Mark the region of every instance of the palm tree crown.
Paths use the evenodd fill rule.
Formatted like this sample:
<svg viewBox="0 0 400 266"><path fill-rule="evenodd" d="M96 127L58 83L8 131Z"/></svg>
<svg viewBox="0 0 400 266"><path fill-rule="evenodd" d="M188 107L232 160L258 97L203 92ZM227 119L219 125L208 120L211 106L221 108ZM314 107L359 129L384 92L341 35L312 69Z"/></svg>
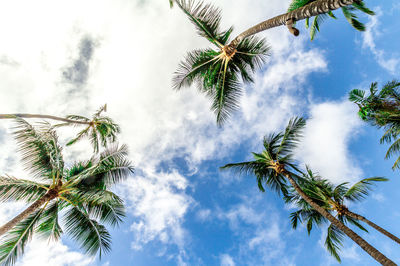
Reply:
<svg viewBox="0 0 400 266"><path fill-rule="evenodd" d="M230 49L228 46L230 36L233 30L232 27L224 31L220 31L221 10L209 4L200 3L190 0L176 0L176 4L189 18L195 26L199 35L205 38L214 45L215 48L211 48L195 50L187 54L185 60L182 61L174 75L173 82L173 87L177 90L191 85L195 83L200 91L204 93L212 99L212 109L216 115L217 122L220 126L228 118L230 114L238 108L238 100L242 92L242 86L241 81L248 82L253 82L253 74L255 70L261 66L269 53L269 47L264 39L259 39L255 37L251 37L241 41L235 49Z"/></svg>
<svg viewBox="0 0 400 266"><path fill-rule="evenodd" d="M109 251L111 247L111 237L104 224L116 226L121 222L125 214L123 202L117 195L110 191L111 187L125 178L133 172L133 168L127 158L127 149L125 145L111 147L100 154L86 161L73 163L70 167L65 165L62 155L62 149L58 143L57 136L53 128L46 122L37 127L32 126L24 120L18 118L15 136L24 166L32 175L33 180L25 180L5 175L0 177L0 201L23 201L32 205L8 223L0 228L1 234L5 233L0 246L0 262L7 264L14 264L17 258L23 254L25 246L35 232L46 238L55 240L59 239L64 230L68 235L72 237L87 254L92 255ZM64 229L60 225L60 214L62 210Z"/></svg>
<svg viewBox="0 0 400 266"><path fill-rule="evenodd" d="M329 212L334 213L341 222L345 224L351 224L366 232L368 232L359 222L358 220L348 215L349 211L344 202L356 202L360 201L366 197L374 184L374 182L387 181L388 179L380 177L365 178L348 188L347 182L335 186L327 180L322 178L313 172L307 166L306 171L298 182L303 191L310 197L320 206ZM292 226L295 230L299 223L305 222L307 229L309 235L314 225L320 226L320 225L329 221L313 208L298 194L292 188L289 193L285 198L286 203L293 203L301 209L290 214ZM331 223L327 230L325 245L330 254L336 258L340 262L340 257L338 251L342 245L344 234L333 225Z"/></svg>
<svg viewBox="0 0 400 266"><path fill-rule="evenodd" d="M119 125L115 123L111 118L102 115L103 112L106 111L106 104L94 113L91 119L87 118L83 116L75 115L68 115L66 118L71 120L85 122L87 123L87 127L78 133L76 137L68 142L66 146L71 145L77 142L85 137L89 138L92 145L95 153L99 152L100 145L103 147L107 147L107 145L116 141L117 135L120 131ZM75 126L77 125L71 122L67 122L56 125L57 127L66 126Z"/></svg>
<svg viewBox="0 0 400 266"><path fill-rule="evenodd" d="M377 84L376 82L371 84L369 91L369 95L367 96L365 91L357 89L350 91L349 96L349 100L355 103L359 106L359 111L358 113L361 119L371 124L371 125L384 128L385 132L381 139L381 143L389 143L393 142L386 153L386 160L394 155L399 153L400 149L400 139L398 139L400 132L400 82L393 80L393 81L386 83L378 93ZM395 162L392 168L400 168L400 155Z"/></svg>
<svg viewBox="0 0 400 266"><path fill-rule="evenodd" d="M294 118L289 121L288 125L284 131L279 133L273 133L264 138L263 144L264 150L260 153L253 153L254 159L255 160L251 161L224 165L221 169L231 169L240 173L253 174L256 176L259 189L263 192L265 191L263 184L264 183L275 191L280 192L284 195L288 195L287 180L286 174L290 173L293 177L297 177L297 168L294 162L293 155L294 150L298 144L298 140L301 135L301 131L305 125L305 120L302 118Z"/></svg>
<svg viewBox="0 0 400 266"><path fill-rule="evenodd" d="M359 21L357 16L354 12L358 10L369 15L375 15L375 13L371 10L365 6L364 2L360 1L359 2L355 2L350 6L345 6L341 8L342 11L345 17L348 21L356 30L361 31L365 31L365 25ZM320 32L320 26L323 21L328 17L336 19L336 17L331 10L329 12L315 16L310 26L310 18L306 18L305 21L306 28L310 30L310 35L312 41L319 30ZM293 0L288 9L288 13L304 6L317 0Z"/></svg>

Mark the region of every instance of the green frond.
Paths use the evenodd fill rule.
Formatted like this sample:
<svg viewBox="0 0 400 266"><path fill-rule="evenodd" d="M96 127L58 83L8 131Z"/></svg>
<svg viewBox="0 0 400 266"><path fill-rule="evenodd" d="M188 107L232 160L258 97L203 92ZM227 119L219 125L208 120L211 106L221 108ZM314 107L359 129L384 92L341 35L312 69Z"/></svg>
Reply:
<svg viewBox="0 0 400 266"><path fill-rule="evenodd" d="M79 244L81 249L83 249L85 253L94 256L98 251L100 259L102 254L111 250L111 237L109 233L106 228L95 220L91 219L87 213L79 208L73 207L66 211L65 218L65 232L73 238Z"/></svg>
<svg viewBox="0 0 400 266"><path fill-rule="evenodd" d="M346 222L351 224L357 227L361 230L368 233L368 230L360 224L357 220L352 218L353 217L346 216L344 217Z"/></svg>
<svg viewBox="0 0 400 266"><path fill-rule="evenodd" d="M313 0L293 0L290 5L287 11L288 12L290 12L300 8L308 4L309 3L315 1Z"/></svg>
<svg viewBox="0 0 400 266"><path fill-rule="evenodd" d="M67 119L79 121L84 122L90 122L90 119L83 116L75 115L69 115L65 117L67 118ZM68 124L71 125L77 125L75 124L71 123L73 124Z"/></svg>
<svg viewBox="0 0 400 266"><path fill-rule="evenodd" d="M338 252L343 245L342 243L343 241L344 233L342 232L333 225L331 224L328 228L327 232L327 236L325 241L325 245L327 249L334 258L339 262L341 262L340 256L339 256Z"/></svg>
<svg viewBox="0 0 400 266"><path fill-rule="evenodd" d="M70 145L74 144L84 138L88 136L90 128L90 126L86 128L79 132L76 137L68 142L67 142L66 146L70 146Z"/></svg>
<svg viewBox="0 0 400 266"><path fill-rule="evenodd" d="M43 214L41 220L39 221L39 225L36 230L42 238L53 240L57 240L61 238L62 230L59 224L59 204L58 200L53 200L55 201L51 202L43 212Z"/></svg>
<svg viewBox="0 0 400 266"><path fill-rule="evenodd" d="M365 195L366 197L374 184L375 186L374 182L378 182L387 181L389 180L387 178L379 177L374 177L370 178L367 178L363 179L355 184L351 187L348 190L344 195L344 199L345 198L351 201L360 201L365 198Z"/></svg>
<svg viewBox="0 0 400 266"><path fill-rule="evenodd" d="M34 229L40 218L44 209L39 209L30 215L25 219L19 223L5 235L2 239L2 244L0 244L0 263L7 265L14 265L18 257L20 257L24 252L25 247L27 242L31 240Z"/></svg>
<svg viewBox="0 0 400 266"><path fill-rule="evenodd" d="M173 6L174 0L169 0L170 6L171 9Z"/></svg>
<svg viewBox="0 0 400 266"><path fill-rule="evenodd" d="M349 7L342 7L342 11L345 17L351 25L354 28L359 31L365 31L365 25L359 21L358 22L358 17L353 13L353 9Z"/></svg>
<svg viewBox="0 0 400 266"><path fill-rule="evenodd" d="M94 113L93 118L95 119L99 117L100 117L100 116L102 112L106 112L107 108L107 105L105 104L102 106Z"/></svg>
<svg viewBox="0 0 400 266"><path fill-rule="evenodd" d="M353 102L356 103L362 103L365 99L364 100L365 95L365 91L364 90L354 89L349 92L349 96L348 99Z"/></svg>
<svg viewBox="0 0 400 266"><path fill-rule="evenodd" d="M375 12L366 7L364 2L362 1L358 1L360 2L356 2L352 4L352 6L361 11L369 15L375 15Z"/></svg>
<svg viewBox="0 0 400 266"><path fill-rule="evenodd" d="M197 2L193 0L177 0L175 1L178 6L188 17L195 26L199 35L206 38L211 42L220 48L222 44L218 42L217 38L220 34L221 10L217 8L210 4L204 4L204 2Z"/></svg>
<svg viewBox="0 0 400 266"><path fill-rule="evenodd" d="M49 187L49 184L42 184L32 181L28 180L18 179L14 177L8 176L0 176L0 202L15 201L24 201L30 203L37 200L47 192L46 188Z"/></svg>
<svg viewBox="0 0 400 266"><path fill-rule="evenodd" d="M18 150L22 156L21 159L26 170L30 172L35 177L41 179L45 178L46 179L50 178L57 172L62 172L64 167L63 160L61 153L62 149L58 144L57 136L55 132L48 123L42 123L41 128L35 128L23 119L17 118L16 121L16 125L14 133L14 137L18 145Z"/></svg>
<svg viewBox="0 0 400 266"><path fill-rule="evenodd" d="M297 210L299 211L292 212L290 215L291 223L293 229L296 229L298 225L298 222L302 222L300 214L301 212L301 210Z"/></svg>
<svg viewBox="0 0 400 266"><path fill-rule="evenodd" d="M125 208L122 199L115 194L110 191L100 190L93 190L85 191L79 190L75 193L71 193L75 198L74 202L78 202L78 204L82 204L83 207L87 212L90 217L99 221L110 225L114 227L119 225L122 221L125 216Z"/></svg>
<svg viewBox="0 0 400 266"><path fill-rule="evenodd" d="M306 124L305 119L296 117L290 120L288 124L282 137L281 142L278 149L277 154L280 155L284 156L293 151L297 146L299 142L299 138L303 137L302 136L301 134Z"/></svg>

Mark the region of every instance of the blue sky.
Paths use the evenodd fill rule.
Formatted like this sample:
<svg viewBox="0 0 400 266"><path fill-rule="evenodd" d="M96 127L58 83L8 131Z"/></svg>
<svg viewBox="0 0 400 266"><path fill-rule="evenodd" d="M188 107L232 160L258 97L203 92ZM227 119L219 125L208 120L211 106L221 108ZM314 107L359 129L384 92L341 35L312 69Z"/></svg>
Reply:
<svg viewBox="0 0 400 266"><path fill-rule="evenodd" d="M218 168L227 163L248 160L252 151L257 152L262 148L262 137L268 133L281 130L292 116L305 116L308 120L303 143L296 153L299 163L308 165L333 182L357 182L361 177L382 176L390 178L389 182L379 185L367 200L349 207L396 235L400 236L398 203L399 173L391 170L391 162L383 159L387 146L378 144L382 131L363 124L357 117L357 108L346 100L348 92L355 88L366 89L373 80L382 83L398 77L400 66L398 44L400 40L399 5L397 1L364 1L378 14L371 18L360 16L369 28L363 34L351 28L339 11L337 21L330 19L324 22L315 40L311 42L302 22L297 23L302 34L295 39L282 27L258 34L268 39L272 54L264 68L257 73L255 83L246 87L241 102L241 108L222 129L217 127L207 99L193 88L177 92L171 90L172 74L187 51L207 46L206 42L197 36L193 27L178 8L170 9L166 0L130 1L125 0L77 1L19 0L1 4L0 29L3 37L0 46L0 106L3 113L23 112L59 115L76 114L89 115L104 103L108 103L108 114L122 126L120 141L127 144L137 173L115 189L126 200L128 216L121 228L111 230L113 238L112 252L101 259L86 257L67 236L57 243L49 243L34 239L17 265L205 265L338 265L323 247L324 228L315 230L308 237L304 226L292 231L288 216L292 210L273 192L259 193L254 176L237 176L228 172L219 172ZM223 10L223 26L234 25L236 34L261 21L284 12L290 1L272 0L235 1L209 0ZM1 121L0 126L0 173L23 178L29 178L19 165L15 144L10 135L12 123ZM344 265L377 265L374 261L350 240L346 240L341 254ZM399 247L370 229L370 235L356 231L394 261L400 262ZM64 150L70 162L91 156L87 142ZM24 208L24 204L2 203L0 209L0 222L4 223ZM72 129L60 131L62 142L76 132Z"/></svg>

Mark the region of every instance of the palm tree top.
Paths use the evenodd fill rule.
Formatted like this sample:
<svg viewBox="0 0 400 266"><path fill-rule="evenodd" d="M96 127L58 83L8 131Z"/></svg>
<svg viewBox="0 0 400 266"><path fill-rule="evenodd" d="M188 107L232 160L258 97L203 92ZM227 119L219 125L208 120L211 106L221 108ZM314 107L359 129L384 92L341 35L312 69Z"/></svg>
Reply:
<svg viewBox="0 0 400 266"><path fill-rule="evenodd" d="M66 168L62 155L62 148L59 144L55 129L48 123L41 123L36 127L17 117L14 134L25 170L29 171L34 179L30 180L17 179L11 176L0 176L0 202L21 201L34 204L43 198L43 204L15 226L4 236L0 249L0 262L7 264L14 264L16 260L24 251L24 247L31 238L34 233L55 240L59 239L63 231L59 223L60 210L62 211L65 228L65 232L74 239L87 254L94 255L98 252L100 256L111 249L111 237L104 224L115 226L119 225L125 215L123 201L109 189L115 184L125 179L134 171L127 157L127 147L123 145L119 147L115 145L84 162L77 162Z"/></svg>
<svg viewBox="0 0 400 266"><path fill-rule="evenodd" d="M368 232L357 220L346 215L348 209L344 202L355 202L360 201L366 197L372 189L376 182L387 181L388 179L381 177L376 177L366 178L361 180L350 187L348 182L342 183L336 186L327 180L323 178L306 166L306 170L303 174L302 178L298 178L298 183L304 192L317 204L330 212L335 212L339 220L346 224L347 223L354 225L363 231ZM299 223L305 222L308 234L310 233L314 226L322 226L320 225L329 221L310 206L294 189L290 189L288 194L284 196L287 203L294 203L299 209L290 214L291 223L293 228L296 229ZM328 226L325 246L331 255L340 262L339 250L342 246L344 234L333 225Z"/></svg>
<svg viewBox="0 0 400 266"><path fill-rule="evenodd" d="M173 82L173 86L176 90L196 84L199 90L212 99L212 104L211 108L216 115L217 124L222 125L234 111L238 110L238 102L242 92L242 82L253 82L253 73L264 63L266 58L269 54L269 47L266 43L265 39L259 39L255 37L248 38L240 42L238 46L232 49L228 44L233 27L223 30L220 29L221 15L221 10L210 4L188 0L175 0L176 5L186 14L197 30L198 34L206 39L213 44L214 48L202 49L192 51L187 54L185 59L180 64L177 70L174 74Z"/></svg>
<svg viewBox="0 0 400 266"><path fill-rule="evenodd" d="M263 151L260 153L253 153L254 160L246 162L228 164L220 168L223 170L233 170L240 174L253 174L256 176L259 189L263 192L265 191L263 184L264 183L272 189L280 193L281 192L285 195L288 193L285 174L289 172L292 176L297 177L298 170L293 158L293 153L298 144L301 133L305 125L305 120L302 118L292 118L283 132L276 133L272 133L265 137L263 141Z"/></svg>

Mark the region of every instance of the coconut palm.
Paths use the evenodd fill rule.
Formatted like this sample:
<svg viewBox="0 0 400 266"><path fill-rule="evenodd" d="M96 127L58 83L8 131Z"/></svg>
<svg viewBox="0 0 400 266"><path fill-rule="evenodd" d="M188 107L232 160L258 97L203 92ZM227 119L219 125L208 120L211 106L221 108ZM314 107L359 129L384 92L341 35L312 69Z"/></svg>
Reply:
<svg viewBox="0 0 400 266"><path fill-rule="evenodd" d="M400 140L398 137L400 133L400 82L393 80L393 81L386 83L378 93L378 85L376 82L371 84L369 91L369 95L367 96L365 91L357 89L350 91L349 96L349 100L355 103L359 106L359 111L358 113L361 119L369 123L374 126L385 129L385 132L380 141L382 143L392 143L387 152L385 158L388 159L397 154L399 154L400 148ZM392 167L393 169L400 168L400 156L399 156Z"/></svg>
<svg viewBox="0 0 400 266"><path fill-rule="evenodd" d="M307 166L307 170L299 184L303 191L315 201L320 206L332 214L335 214L339 220L345 224L351 224L366 232L368 232L359 222L364 222L399 244L400 244L400 239L361 215L350 211L344 202L358 202L364 199L369 193L375 183L389 180L381 177L364 178L349 188L347 182L335 186L328 181L315 174ZM290 215L293 228L296 229L299 222L306 223L309 235L314 224L319 226L329 221L319 213L314 210L309 204L292 189L290 195L284 199L288 202L296 204L300 209L294 212ZM338 251L342 245L343 235L335 226L331 224L328 229L325 245L329 252L340 262Z"/></svg>
<svg viewBox="0 0 400 266"><path fill-rule="evenodd" d="M299 171L293 159L293 152L298 143L298 140L301 135L301 131L305 125L305 120L301 118L296 118L290 120L284 132L276 134L272 134L264 138L264 150L260 153L253 153L254 160L246 162L228 164L222 167L222 169L231 169L239 173L254 174L257 179L259 190L264 190L263 183L275 190L282 192L284 196L288 196L287 183L288 181L293 188L315 211L319 213L328 220L342 232L348 236L377 261L384 265L396 265L389 259L368 243L357 234L336 218L316 202L301 189L297 182L302 179L298 175Z"/></svg>
<svg viewBox="0 0 400 266"><path fill-rule="evenodd" d="M238 106L238 99L241 94L242 88L239 78L246 82L253 82L252 74L264 61L268 54L269 48L266 44L264 39L250 38L240 42L234 50L227 49L227 44L233 29L232 27L224 31L220 29L221 11L217 8L209 4L204 4L201 2L197 4L193 1L183 1L175 1L178 7L182 9L195 26L199 35L206 38L216 48L211 48L195 50L187 54L185 59L180 64L178 70L174 73L173 84L174 89L178 90L182 88L196 83L199 90L212 99L212 109L216 115L217 122L220 126Z"/></svg>
<svg viewBox="0 0 400 266"><path fill-rule="evenodd" d="M131 164L127 159L127 146L119 146L110 147L100 154L86 161L76 162L67 168L62 157L62 149L58 143L56 132L48 123L44 123L37 127L32 126L23 119L17 118L17 127L14 133L25 169L31 173L33 180L25 180L6 175L0 176L0 201L4 202L15 201L22 201L31 205L0 228L0 235L2 239L0 246L0 262L9 265L14 264L17 258L23 254L25 246L35 233L51 240L58 240L64 231L78 243L81 249L89 255L101 254L110 250L111 246L111 236L104 224L115 226L119 225L125 214L123 201L115 194L110 189L113 185L125 179L133 170ZM62 215L64 228L59 224Z"/></svg>
<svg viewBox="0 0 400 266"><path fill-rule="evenodd" d="M341 8L342 11L345 17L348 21L356 30L361 31L365 31L365 25L359 21L357 16L354 12L358 10L369 15L376 15L373 11L366 7L364 3L361 1L359 2L355 2L350 6L345 6ZM318 15L314 17L312 22L310 26L310 18L306 18L305 21L306 28L310 30L310 35L312 41L319 30L320 32L320 25L326 18L330 17L336 19L336 17L331 10L325 14ZM293 0L289 7L288 12L295 10L304 6L317 0Z"/></svg>
<svg viewBox="0 0 400 266"><path fill-rule="evenodd" d="M193 0L174 0L175 4L184 12L195 26L199 35L212 43L215 48L199 49L188 53L174 74L173 87L177 90L195 83L200 91L212 99L211 109L216 115L217 124L222 125L228 118L231 113L238 109L238 100L242 93L243 83L253 82L253 72L261 67L269 53L269 48L264 40L252 36L258 32L282 25L287 25L290 32L297 36L300 32L293 27L293 23L300 20L329 12L344 6L347 6L360 1L352 0L324 0L316 1L287 13L262 22L240 34L230 42L233 26L224 31L220 29L221 11L212 5L201 2L197 3Z"/></svg>
<svg viewBox="0 0 400 266"><path fill-rule="evenodd" d="M59 121L63 122L55 126L57 127L66 126L78 126L83 125L87 127L78 133L76 137L67 143L67 145L71 145L84 138L87 137L89 138L93 147L95 153L99 152L100 145L106 148L108 144L116 141L116 136L120 131L120 127L110 118L102 115L102 112L106 112L106 104L98 110L94 114L91 119L87 118L83 116L75 115L69 115L64 118L50 115L30 114L0 114L0 119L13 119L17 117L22 118L30 118L47 119Z"/></svg>

